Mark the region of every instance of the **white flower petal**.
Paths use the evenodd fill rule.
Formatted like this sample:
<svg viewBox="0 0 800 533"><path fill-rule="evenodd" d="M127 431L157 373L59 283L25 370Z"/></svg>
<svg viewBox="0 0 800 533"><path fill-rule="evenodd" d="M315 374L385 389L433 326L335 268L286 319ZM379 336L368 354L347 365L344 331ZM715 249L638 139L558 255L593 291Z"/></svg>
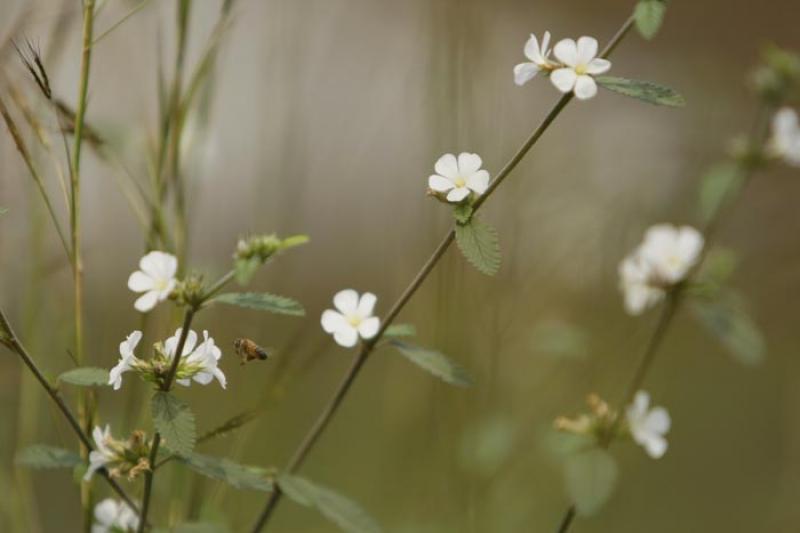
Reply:
<svg viewBox="0 0 800 533"><path fill-rule="evenodd" d="M111 526L115 521L119 513L119 507L116 501L110 498L106 498L95 506L94 513L95 520L96 520L101 524L105 526Z"/></svg>
<svg viewBox="0 0 800 533"><path fill-rule="evenodd" d="M611 66L611 62L605 59L601 58L595 58L588 63L587 68L587 73L594 75L602 74L610 70Z"/></svg>
<svg viewBox="0 0 800 533"><path fill-rule="evenodd" d="M662 457L667 450L668 446L667 440L663 437L654 435L648 438L642 443L649 456L654 459L658 459Z"/></svg>
<svg viewBox="0 0 800 533"><path fill-rule="evenodd" d="M148 291L154 288L155 283L153 278L140 271L135 271L130 276L128 280L128 287L131 291L138 292L143 292Z"/></svg>
<svg viewBox="0 0 800 533"><path fill-rule="evenodd" d="M575 94L578 99L585 100L592 98L597 94L597 86L595 80L590 76L586 75L582 75L577 77L575 85Z"/></svg>
<svg viewBox="0 0 800 533"><path fill-rule="evenodd" d="M358 334L357 330L348 324L347 326L339 329L335 331L334 336L334 340L340 345L344 347L350 348L356 345L358 341Z"/></svg>
<svg viewBox="0 0 800 533"><path fill-rule="evenodd" d="M538 41L537 37L533 34L531 34L530 37L526 43L523 50L526 57L535 63L539 60L542 54L540 50Z"/></svg>
<svg viewBox="0 0 800 533"><path fill-rule="evenodd" d="M428 183L429 188L435 191L440 192L445 192L455 187L454 183L449 179L442 176L436 175L430 175Z"/></svg>
<svg viewBox="0 0 800 533"><path fill-rule="evenodd" d="M380 327L380 319L377 317L370 317L363 321L359 324L358 331L362 338L367 339L374 337L377 333Z"/></svg>
<svg viewBox="0 0 800 533"><path fill-rule="evenodd" d="M489 173L485 170L481 170L467 177L466 183L467 187L479 195L483 194L487 190L490 179Z"/></svg>
<svg viewBox="0 0 800 533"><path fill-rule="evenodd" d="M346 289L336 293L333 299L334 306L344 315L349 315L355 313L357 310L359 299L358 293L354 290L350 289Z"/></svg>
<svg viewBox="0 0 800 533"><path fill-rule="evenodd" d="M662 407L654 407L647 415L644 421L644 427L646 427L648 431L655 433L662 434L662 435L668 432L671 426L671 419L667 410Z"/></svg>
<svg viewBox="0 0 800 533"><path fill-rule="evenodd" d="M572 91L575 86L577 75L572 68L561 68L553 71L550 76L550 79L552 83L557 89L563 93L568 93Z"/></svg>
<svg viewBox="0 0 800 533"><path fill-rule="evenodd" d="M357 314L363 319L370 317L373 313L377 298L375 294L369 292L365 292L360 298L357 310Z"/></svg>
<svg viewBox="0 0 800 533"><path fill-rule="evenodd" d="M158 302L159 293L155 291L148 291L141 296L135 301L134 306L137 311L142 312L147 312L151 310L155 307Z"/></svg>
<svg viewBox="0 0 800 533"><path fill-rule="evenodd" d="M459 176L467 176L476 172L482 167L482 161L478 154L464 152L458 155Z"/></svg>
<svg viewBox="0 0 800 533"><path fill-rule="evenodd" d="M442 177L454 179L458 176L458 166L456 158L453 154L448 153L440 157L435 164L435 172Z"/></svg>
<svg viewBox="0 0 800 533"><path fill-rule="evenodd" d="M325 310L321 317L321 325L324 331L330 334L348 325L346 318L339 312L332 310Z"/></svg>
<svg viewBox="0 0 800 533"><path fill-rule="evenodd" d="M578 64L588 65L597 54L598 48L598 42L594 37L582 36L577 40L577 58Z"/></svg>
<svg viewBox="0 0 800 533"><path fill-rule="evenodd" d="M568 38L560 41L556 44L553 50L555 57L562 63L570 67L575 67L578 63L578 50L576 42L573 40Z"/></svg>
<svg viewBox="0 0 800 533"><path fill-rule="evenodd" d="M513 70L514 76L514 81L516 85L521 86L523 85L535 77L539 73L540 69L535 63L520 63L515 66Z"/></svg>
<svg viewBox="0 0 800 533"><path fill-rule="evenodd" d="M461 201L467 197L471 191L466 187L458 187L451 190L447 195L446 199L450 202L456 203Z"/></svg>

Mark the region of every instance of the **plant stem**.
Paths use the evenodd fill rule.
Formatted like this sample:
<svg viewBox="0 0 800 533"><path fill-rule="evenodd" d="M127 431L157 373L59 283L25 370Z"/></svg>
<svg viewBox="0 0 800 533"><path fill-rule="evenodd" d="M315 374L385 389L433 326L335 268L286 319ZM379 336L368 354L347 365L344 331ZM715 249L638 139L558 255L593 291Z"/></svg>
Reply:
<svg viewBox="0 0 800 533"><path fill-rule="evenodd" d="M361 347L339 385L312 427L294 453L285 470L292 473L299 469L308 454L324 431L350 389L362 367L384 333L425 280L455 239L455 231L453 227L447 234L383 319L378 333L372 338L363 342ZM475 203L473 207L476 212L504 180L516 167L572 99L572 93L561 97L543 120L492 181L487 190ZM269 497L252 530L255 533L261 531L266 525L282 496L280 488L276 485ZM602 58L608 56L629 31L634 22L633 17L629 17L617 32L601 54Z"/></svg>
<svg viewBox="0 0 800 533"><path fill-rule="evenodd" d="M175 188L176 232L175 231L176 253L180 265L185 265L188 250L188 237L186 203L186 188L181 176L180 149L184 116L182 112L181 100L189 18L191 7L191 0L177 0L178 16L176 59L170 107L171 113L170 161L171 165L170 178Z"/></svg>
<svg viewBox="0 0 800 533"><path fill-rule="evenodd" d="M71 410L59 393L58 389L52 386L17 337L7 318L0 308L0 344L4 345L10 350L19 355L25 364L53 401L64 416L84 447L89 450L93 450L94 446L88 435L82 428L77 416ZM100 473L118 495L138 513L138 507L117 482L109 476L107 470L101 468Z"/></svg>
<svg viewBox="0 0 800 533"><path fill-rule="evenodd" d="M74 287L75 357L80 365L84 361L83 338L83 267L81 257L81 226L80 175L81 151L85 116L88 103L88 89L92 47L95 0L85 0L83 6L83 36L78 101L76 110L73 151L72 155L71 194L70 214L72 263ZM94 414L94 396L92 391L83 391L80 397L79 412L83 426L87 434L92 425ZM84 482L81 486L81 498L84 520L84 530L89 532L93 518L91 487L89 483ZM88 453L89 448L84 446L81 453L85 457Z"/></svg>
<svg viewBox="0 0 800 533"><path fill-rule="evenodd" d="M631 403L636 393L640 389L678 309L683 300L684 292L689 284L685 282L678 285L668 294L657 323L628 384L615 412L617 413L608 431L599 443L602 448L607 448L612 444L614 436L623 418L621 414L626 406ZM687 276L687 280L698 270L706 256L710 241L715 236L726 207L731 204L731 191L724 195L726 202L721 202L710 216L703 228L705 239L704 251L698 263ZM750 138L751 145L761 154L768 136L769 122L772 106L764 105L758 109ZM744 178L740 189L736 193L740 196L758 169L760 164L747 161L738 163L744 166ZM574 504L568 507L563 516L557 533L567 533L576 515L576 509Z"/></svg>
<svg viewBox="0 0 800 533"><path fill-rule="evenodd" d="M142 502L142 508L138 532L143 533L145 529L151 501L156 461L161 441L160 433L156 432L151 447L149 458L149 468L145 473L145 479L144 492ZM171 390L183 352L186 341L196 309L190 306L186 311L180 337L173 355L173 360L166 378L161 384L159 388L162 392L168 392Z"/></svg>

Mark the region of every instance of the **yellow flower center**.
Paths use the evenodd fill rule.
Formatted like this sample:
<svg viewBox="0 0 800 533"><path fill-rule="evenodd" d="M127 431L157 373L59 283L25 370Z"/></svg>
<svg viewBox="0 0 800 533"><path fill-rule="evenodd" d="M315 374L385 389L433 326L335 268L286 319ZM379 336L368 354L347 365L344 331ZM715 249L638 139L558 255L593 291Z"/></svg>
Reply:
<svg viewBox="0 0 800 533"><path fill-rule="evenodd" d="M154 285L154 289L159 292L164 290L168 288L168 284L169 286L168 280L164 279L156 279Z"/></svg>
<svg viewBox="0 0 800 533"><path fill-rule="evenodd" d="M575 70L576 74L580 75L584 75L587 73L587 69L588 69L587 65L584 65L580 64L582 65L577 65L574 70Z"/></svg>
<svg viewBox="0 0 800 533"><path fill-rule="evenodd" d="M455 177L454 183L456 186L456 187L460 188L465 186L466 182L463 177L457 177L456 179Z"/></svg>
<svg viewBox="0 0 800 533"><path fill-rule="evenodd" d="M357 315L353 314L346 317L348 322L352 327L356 328L359 326L362 321L361 317Z"/></svg>

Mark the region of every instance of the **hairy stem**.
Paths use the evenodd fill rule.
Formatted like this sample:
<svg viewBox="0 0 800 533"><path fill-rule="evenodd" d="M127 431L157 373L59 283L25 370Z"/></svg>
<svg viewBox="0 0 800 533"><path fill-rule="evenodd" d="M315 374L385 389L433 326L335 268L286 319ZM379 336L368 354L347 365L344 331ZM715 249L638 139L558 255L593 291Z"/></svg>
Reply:
<svg viewBox="0 0 800 533"><path fill-rule="evenodd" d="M454 227L447 234L383 319L378 333L371 339L364 342L344 377L312 427L294 453L285 470L291 473L299 469L307 456L324 431L350 389L362 367L384 333L425 280L455 239ZM572 99L572 95L568 94L561 97L543 120L492 181L487 190L473 205L476 212L521 161ZM265 527L282 496L282 491L276 486L258 517L252 531L259 532ZM602 52L601 57L607 57L633 26L634 19L629 17Z"/></svg>

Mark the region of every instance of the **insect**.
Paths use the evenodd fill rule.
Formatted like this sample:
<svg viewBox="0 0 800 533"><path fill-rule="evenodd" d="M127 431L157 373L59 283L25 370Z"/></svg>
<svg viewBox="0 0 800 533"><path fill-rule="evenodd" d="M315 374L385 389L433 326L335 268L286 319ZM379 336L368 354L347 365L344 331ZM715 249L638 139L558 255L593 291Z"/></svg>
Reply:
<svg viewBox="0 0 800 533"><path fill-rule="evenodd" d="M242 365L254 360L266 360L269 356L268 352L253 341L246 338L239 338L234 341L234 346L236 353L240 356Z"/></svg>

